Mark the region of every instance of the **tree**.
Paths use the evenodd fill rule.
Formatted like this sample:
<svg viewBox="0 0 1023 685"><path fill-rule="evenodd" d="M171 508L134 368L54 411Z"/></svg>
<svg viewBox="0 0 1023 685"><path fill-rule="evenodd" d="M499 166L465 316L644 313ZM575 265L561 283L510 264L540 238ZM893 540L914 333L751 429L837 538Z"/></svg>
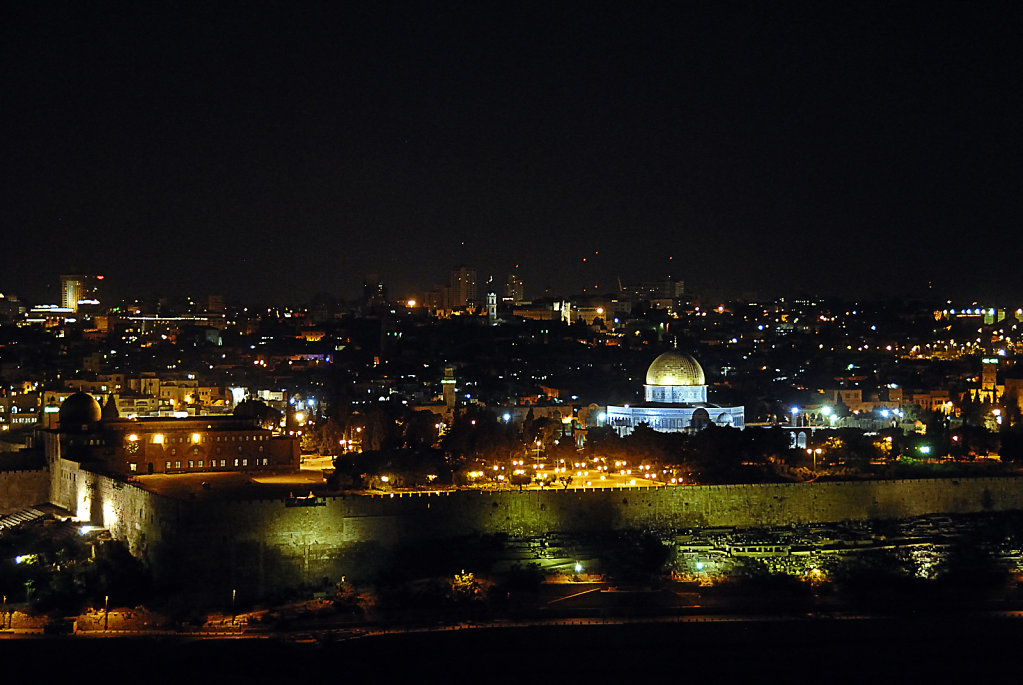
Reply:
<svg viewBox="0 0 1023 685"><path fill-rule="evenodd" d="M1012 428L1004 429L1000 434L1001 445L999 453L1003 461L1014 463L1023 463L1023 432L1019 428L1019 424Z"/></svg>
<svg viewBox="0 0 1023 685"><path fill-rule="evenodd" d="M498 421L494 413L475 407L470 407L456 416L453 426L448 430L441 442L442 448L455 458L478 459L505 459L511 453L521 450L521 442L512 434L512 430L508 425Z"/></svg>
<svg viewBox="0 0 1023 685"><path fill-rule="evenodd" d="M407 414L398 421L402 431L402 443L404 447L415 450L432 447L436 444L439 432L437 426L439 419L432 411L418 411Z"/></svg>
<svg viewBox="0 0 1023 685"><path fill-rule="evenodd" d="M624 456L624 446L623 442L614 429L606 426L599 426L588 430L584 447L584 452L591 457L604 457L615 459Z"/></svg>
<svg viewBox="0 0 1023 685"><path fill-rule="evenodd" d="M233 414L235 417L254 419L264 428L270 428L279 424L283 414L279 411L270 407L264 402L260 400L246 399L234 407Z"/></svg>

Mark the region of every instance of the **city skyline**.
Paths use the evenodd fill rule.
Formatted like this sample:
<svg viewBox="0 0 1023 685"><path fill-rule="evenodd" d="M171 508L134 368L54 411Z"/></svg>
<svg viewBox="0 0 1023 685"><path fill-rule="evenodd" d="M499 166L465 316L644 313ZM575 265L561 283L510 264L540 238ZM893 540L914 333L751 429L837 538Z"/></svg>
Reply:
<svg viewBox="0 0 1023 685"><path fill-rule="evenodd" d="M1023 299L1023 275L1002 257L1021 252L1015 161L1021 149L1015 122L1023 107L1014 82L1021 62L1011 33L1019 11L1008 6L943 3L822 7L809 3L639 9L565 5L541 11L435 6L360 8L288 7L127 7L114 11L60 4L14 9L2 29L9 99L2 116L8 136L8 200L0 211L7 249L0 289L37 301L58 290L60 273L101 273L120 294L221 293L229 297L303 302L318 292L355 297L366 273L377 273L393 295L430 289L460 263L477 268L480 282L515 272L533 298L549 287L566 295L674 276L696 292L957 298L1009 303Z"/></svg>

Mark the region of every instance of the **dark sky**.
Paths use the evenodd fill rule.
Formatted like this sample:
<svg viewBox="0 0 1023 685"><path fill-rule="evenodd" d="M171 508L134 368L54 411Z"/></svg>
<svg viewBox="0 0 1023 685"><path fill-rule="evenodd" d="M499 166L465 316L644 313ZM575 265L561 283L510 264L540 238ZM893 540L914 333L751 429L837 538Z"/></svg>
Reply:
<svg viewBox="0 0 1023 685"><path fill-rule="evenodd" d="M6 3L0 17L4 189L0 209L0 290L38 298L63 270L104 273L121 294L219 293L247 298L300 301L319 291L354 297L365 272L379 272L396 295L444 281L449 268L464 262L500 279L517 264L530 296L549 286L564 292L673 275L700 291L773 294L924 294L930 280L937 296L1023 301L1020 165L1023 117L1022 13L1015 4L856 2L549 3L549 7L507 3L215 3Z"/></svg>

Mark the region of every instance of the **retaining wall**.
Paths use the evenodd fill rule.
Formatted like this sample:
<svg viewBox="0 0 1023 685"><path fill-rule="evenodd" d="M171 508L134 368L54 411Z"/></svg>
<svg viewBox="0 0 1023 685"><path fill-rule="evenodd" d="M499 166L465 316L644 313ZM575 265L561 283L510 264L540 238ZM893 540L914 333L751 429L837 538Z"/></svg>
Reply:
<svg viewBox="0 0 1023 685"><path fill-rule="evenodd" d="M127 542L132 552L150 562L162 583L221 592L236 588L252 596L295 585L334 581L343 575L353 579L369 578L399 561L403 549L491 535L540 536L555 533L572 535L622 530L650 530L664 533L680 529L723 526L758 527L851 520L893 519L940 513L963 514L1023 509L1023 478L950 479L704 486L618 490L468 491L375 496L339 496L324 499L324 506L286 507L284 500L178 500L149 493L136 486L84 471L73 474L64 471L66 496L76 491L79 502L61 504L109 528L114 536Z"/></svg>
<svg viewBox="0 0 1023 685"><path fill-rule="evenodd" d="M49 473L44 469L28 470L6 471L0 472L0 514L7 514L49 501Z"/></svg>

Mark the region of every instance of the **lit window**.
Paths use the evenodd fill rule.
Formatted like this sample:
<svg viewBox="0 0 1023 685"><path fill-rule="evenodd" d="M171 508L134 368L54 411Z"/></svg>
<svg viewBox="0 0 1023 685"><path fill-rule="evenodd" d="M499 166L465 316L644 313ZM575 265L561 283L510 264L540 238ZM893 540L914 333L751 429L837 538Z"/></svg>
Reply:
<svg viewBox="0 0 1023 685"><path fill-rule="evenodd" d="M180 467L181 469L181 462L179 461L175 461L175 468L179 469Z"/></svg>
<svg viewBox="0 0 1023 685"><path fill-rule="evenodd" d="M198 462L198 466L199 468L203 468L204 466L204 462L203 460L199 460Z"/></svg>
<svg viewBox="0 0 1023 685"><path fill-rule="evenodd" d="M247 459L243 459L242 462L242 466L247 466Z"/></svg>
<svg viewBox="0 0 1023 685"><path fill-rule="evenodd" d="M226 465L226 460L222 459L220 461L220 465L221 467L225 467Z"/></svg>
<svg viewBox="0 0 1023 685"><path fill-rule="evenodd" d="M169 461L166 461L165 463L165 467L167 470L171 469L172 465L173 464Z"/></svg>
<svg viewBox="0 0 1023 685"><path fill-rule="evenodd" d="M193 460L189 460L188 463L189 468L194 468L195 466L194 462Z"/></svg>
<svg viewBox="0 0 1023 685"><path fill-rule="evenodd" d="M129 469L132 473L137 471L137 464L135 463L130 463L129 465Z"/></svg>
<svg viewBox="0 0 1023 685"><path fill-rule="evenodd" d="M239 459L235 458L237 459L234 459L234 466L239 466Z"/></svg>
<svg viewBox="0 0 1023 685"><path fill-rule="evenodd" d="M199 443L201 438L200 434L197 433L193 433L191 437L192 442L195 443Z"/></svg>

